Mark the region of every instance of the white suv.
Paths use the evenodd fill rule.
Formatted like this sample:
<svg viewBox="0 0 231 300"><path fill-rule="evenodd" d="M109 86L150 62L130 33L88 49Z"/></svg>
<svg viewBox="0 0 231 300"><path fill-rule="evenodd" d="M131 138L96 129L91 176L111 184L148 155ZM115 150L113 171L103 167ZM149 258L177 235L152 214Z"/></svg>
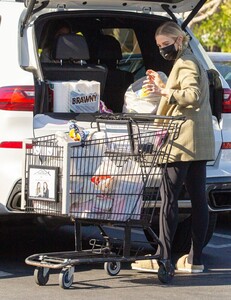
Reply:
<svg viewBox="0 0 231 300"><path fill-rule="evenodd" d="M75 118L84 124L91 122L95 116L88 114L78 114L54 109L54 101L61 103L65 99L54 97L51 87L54 82L65 82L69 80L90 79L95 78L101 82L101 98L105 101L106 105L116 113L122 112L125 91L131 83L145 75L145 71L149 68L169 74L170 69L169 63L162 59L154 40L154 34L157 27L162 23L170 19L178 23L187 31L191 38L190 45L192 50L208 72L211 84L211 102L214 118L214 131L216 139L216 159L208 164L207 170L208 204L210 208L210 225L208 233L207 242L212 235L216 220L216 212L231 209L230 195L231 191L231 91L226 81L217 72L215 67L202 47L191 31L187 28L187 24L205 2L205 0L165 0L159 1L155 0L143 1L129 0L125 1L117 0L60 1L56 0L45 1L39 0L25 0L25 5L19 1L0 1L0 36L1 40L0 55L0 162L1 166L0 175L0 215L6 215L24 213L20 211L22 166L22 142L25 138L39 136L68 129L68 120ZM75 50L74 57L67 57L69 52L59 53L56 48L53 54L53 62L41 62L42 45L47 36L52 22L68 22L73 36L78 35L86 41L88 49L83 53L77 55ZM187 198L187 191L183 191L179 200L180 220L174 244L177 251L184 251L190 246L190 202ZM75 59L89 64L90 72L84 73L80 66L74 63ZM181 20L178 14L191 10L191 14L185 21ZM73 65L65 66L65 58L73 58Z"/></svg>

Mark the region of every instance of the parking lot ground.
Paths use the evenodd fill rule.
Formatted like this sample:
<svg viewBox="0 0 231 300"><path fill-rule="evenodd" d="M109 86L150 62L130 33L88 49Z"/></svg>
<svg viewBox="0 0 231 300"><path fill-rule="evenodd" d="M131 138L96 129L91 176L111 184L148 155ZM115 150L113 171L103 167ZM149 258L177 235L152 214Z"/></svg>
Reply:
<svg viewBox="0 0 231 300"><path fill-rule="evenodd" d="M82 265L74 275L74 282L72 286L69 290L64 290L59 287L58 282L58 272L51 273L49 283L45 286L41 287L35 284L33 277L33 269L27 270L27 274L12 274L0 279L0 293L1 299L58 299L111 299L115 300L120 299L166 299L199 299L230 299L230 294L231 290L230 285L231 271L223 268L209 270L202 274L186 275L177 273L169 285L164 285L160 283L155 274L134 271L128 268L122 269L118 276L112 277L108 276L101 267L90 269Z"/></svg>
<svg viewBox="0 0 231 300"><path fill-rule="evenodd" d="M231 231L229 226L220 225L217 229L213 237L208 245L204 250L204 261L206 268L205 272L201 274L188 274L176 273L171 283L167 285L161 284L155 273L148 273L136 271L131 269L129 264L124 264L119 274L113 277L109 276L104 270L102 265L84 265L76 266L73 285L67 290L60 288L59 283L59 270L51 270L50 274L50 278L46 286L38 286L33 277L34 268L25 264L24 260L26 256L35 253L39 253L36 250L48 249L50 244L53 243L56 249L61 249L66 250L72 243L72 233L63 235L63 232L57 233L43 233L32 229L30 233L19 234L20 229L9 230L5 237L5 247L2 235L0 239L0 298L4 300L54 299L59 300L79 299L122 300L171 299L178 300L185 299L189 300L194 299L230 299L231 289L231 262L230 258L231 250Z"/></svg>

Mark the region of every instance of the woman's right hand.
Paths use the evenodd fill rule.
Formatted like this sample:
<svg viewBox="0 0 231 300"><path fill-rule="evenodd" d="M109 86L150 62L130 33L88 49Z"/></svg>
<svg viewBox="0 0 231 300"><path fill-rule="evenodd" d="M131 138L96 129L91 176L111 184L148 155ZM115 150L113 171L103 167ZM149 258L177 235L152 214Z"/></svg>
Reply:
<svg viewBox="0 0 231 300"><path fill-rule="evenodd" d="M150 82L148 83L153 83L160 88L165 88L165 84L162 80L161 77L158 72L155 71L150 69L146 71L147 79Z"/></svg>
<svg viewBox="0 0 231 300"><path fill-rule="evenodd" d="M144 82L143 86L142 87L143 92L148 95L149 94L153 93L157 95L166 95L165 84L162 80L159 74L153 70L150 70L150 69L146 71L147 78Z"/></svg>

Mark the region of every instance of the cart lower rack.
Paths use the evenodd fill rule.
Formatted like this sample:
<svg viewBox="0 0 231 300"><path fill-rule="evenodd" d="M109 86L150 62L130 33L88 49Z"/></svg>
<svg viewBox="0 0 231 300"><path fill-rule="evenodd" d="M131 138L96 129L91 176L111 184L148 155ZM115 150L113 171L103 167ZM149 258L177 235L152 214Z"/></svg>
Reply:
<svg viewBox="0 0 231 300"><path fill-rule="evenodd" d="M36 267L34 274L36 283L43 286L48 282L50 269L61 269L59 283L62 288L69 288L73 282L75 266L85 263L103 263L108 274L113 276L119 273L122 262L131 262L141 259L157 259L159 264L158 279L165 284L172 279L174 273L171 264L162 257L162 245L156 234L152 231L151 225L159 198L159 190L169 157L173 141L179 133L183 119L169 117L145 116L134 117L118 116L109 117L101 116L96 120L97 128L89 131L81 141L77 142L70 140L67 133L40 137L24 143L24 174L22 182L24 193L22 207L28 213L56 216L71 217L75 226L75 251L37 254L32 255L26 259L26 263ZM131 255L131 230L138 227L146 230L153 239L153 244L160 248L160 255L147 256L139 254ZM98 246L96 242L91 242L93 248L83 250L81 229L83 224L92 224L99 227L105 242ZM124 228L124 237L121 250L113 252L113 239L108 236L101 225L119 226Z"/></svg>

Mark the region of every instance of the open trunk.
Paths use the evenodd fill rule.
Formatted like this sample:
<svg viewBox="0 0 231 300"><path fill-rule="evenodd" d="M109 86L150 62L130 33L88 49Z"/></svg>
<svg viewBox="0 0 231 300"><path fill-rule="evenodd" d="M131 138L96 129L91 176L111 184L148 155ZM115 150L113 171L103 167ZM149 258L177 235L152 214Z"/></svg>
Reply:
<svg viewBox="0 0 231 300"><path fill-rule="evenodd" d="M138 15L133 13L99 12L82 12L75 13L65 14L65 20L70 24L72 33L75 33L74 39L83 37L87 41L88 53L81 53L81 58L76 52L80 49L73 49L75 51L70 59L58 59L51 62L40 62L42 79L35 77L36 95L34 126L35 136L40 136L46 134L50 134L61 130L68 131L68 121L71 119L76 119L79 125L88 129L96 114L94 109L89 113L78 113L73 107L73 102L81 99L91 101L89 92L84 99L82 99L80 94L70 95L73 90L73 84L82 79L90 81L95 80L100 82L100 99L105 103L106 107L116 113L122 113L125 93L129 86L135 81L145 75L146 70L150 68L163 71L167 76L170 71L171 67L168 62L161 58L159 51L154 41L154 34L156 29L162 22L167 21L165 17L156 17L145 15ZM42 16L35 22L35 28L38 46L37 52L41 54L42 41L54 19L54 16L48 20ZM59 13L55 16L55 20L63 20L63 14ZM105 41L101 39L102 35L111 37ZM58 52L58 56L62 55ZM81 64L83 60L85 64Z"/></svg>

